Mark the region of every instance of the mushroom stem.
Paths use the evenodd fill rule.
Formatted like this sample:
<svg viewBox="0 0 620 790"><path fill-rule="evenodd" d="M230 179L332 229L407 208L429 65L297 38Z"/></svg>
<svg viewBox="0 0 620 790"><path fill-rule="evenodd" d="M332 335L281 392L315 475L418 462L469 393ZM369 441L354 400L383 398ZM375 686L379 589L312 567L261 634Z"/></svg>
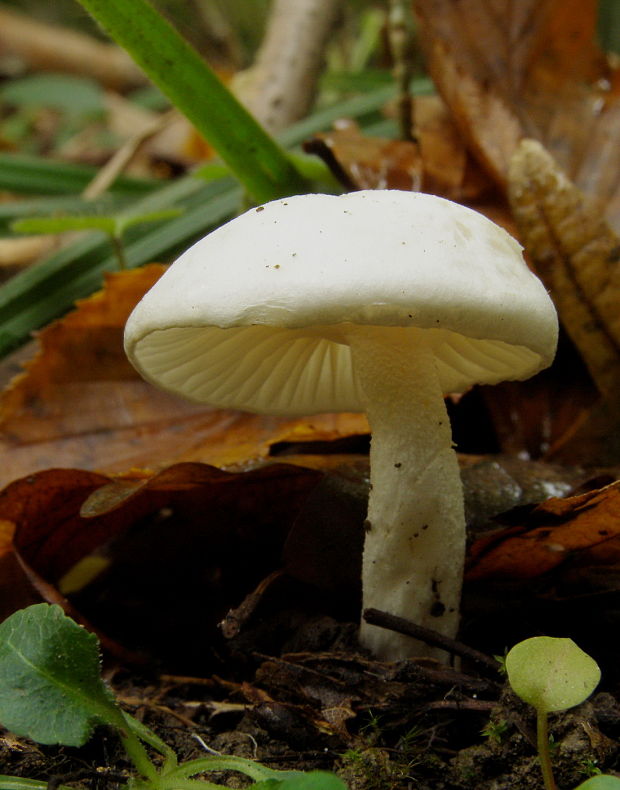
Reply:
<svg viewBox="0 0 620 790"><path fill-rule="evenodd" d="M356 379L362 392L371 429L370 478L371 486L363 561L363 607L380 609L405 618L452 637L456 635L465 550L465 525L462 488L456 455L452 447L451 430L438 375L433 350L424 333L389 327L383 329L358 327L348 333ZM445 658L445 653L431 649L410 638L362 623L360 641L381 659L396 660L416 654Z"/></svg>

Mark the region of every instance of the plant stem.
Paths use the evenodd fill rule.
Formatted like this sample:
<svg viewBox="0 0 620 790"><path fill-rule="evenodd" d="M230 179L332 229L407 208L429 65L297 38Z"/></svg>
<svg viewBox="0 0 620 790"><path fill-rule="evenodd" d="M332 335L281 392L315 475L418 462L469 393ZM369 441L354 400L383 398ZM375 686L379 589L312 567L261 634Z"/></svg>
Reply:
<svg viewBox="0 0 620 790"><path fill-rule="evenodd" d="M178 766L178 762L176 754L173 749L169 746L151 730L135 718L126 712L122 711L123 718L125 723L124 728L130 730L134 736L161 754L164 758L164 765L161 771L162 775L168 772L175 770Z"/></svg>
<svg viewBox="0 0 620 790"><path fill-rule="evenodd" d="M109 239L110 238L112 246L118 262L119 270L124 270L128 268L122 240L120 237L110 233Z"/></svg>
<svg viewBox="0 0 620 790"><path fill-rule="evenodd" d="M537 709L537 746L545 790L558 790L554 779L551 765L549 741L548 728L548 714L541 709Z"/></svg>
<svg viewBox="0 0 620 790"><path fill-rule="evenodd" d="M117 43L121 45L170 100L194 125L215 150L256 201L264 202L287 195L309 191L307 185L281 147L237 100L200 56L147 0L78 0L82 5Z"/></svg>
<svg viewBox="0 0 620 790"><path fill-rule="evenodd" d="M125 724L119 731L120 736L124 749L136 768L143 777L147 779L152 783L154 787L159 787L159 783L160 776L154 764L152 763L144 746L132 731Z"/></svg>

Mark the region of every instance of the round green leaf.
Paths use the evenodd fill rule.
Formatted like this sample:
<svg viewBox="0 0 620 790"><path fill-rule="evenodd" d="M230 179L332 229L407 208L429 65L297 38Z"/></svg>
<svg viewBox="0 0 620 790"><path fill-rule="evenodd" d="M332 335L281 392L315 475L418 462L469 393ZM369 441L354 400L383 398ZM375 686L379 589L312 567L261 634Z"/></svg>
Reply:
<svg viewBox="0 0 620 790"><path fill-rule="evenodd" d="M252 790L347 790L347 787L343 781L333 773L319 770L315 770L307 773L297 772L283 779L272 778L258 782L252 785Z"/></svg>
<svg viewBox="0 0 620 790"><path fill-rule="evenodd" d="M0 625L0 723L16 734L29 737L40 743L79 746L86 742L94 726L104 722L118 725L121 716L111 693L100 678L100 659L96 637L67 617L60 607L38 604L14 613Z"/></svg>
<svg viewBox="0 0 620 790"><path fill-rule="evenodd" d="M535 637L523 641L514 646L506 656L505 666L511 687L519 697L539 710L545 713L567 709L579 704L589 697L600 681L600 670L595 661L568 638Z"/></svg>
<svg viewBox="0 0 620 790"><path fill-rule="evenodd" d="M334 774L329 772L319 770L315 770L285 779L280 786L280 790L346 790L346 786L342 780Z"/></svg>
<svg viewBox="0 0 620 790"><path fill-rule="evenodd" d="M620 777L602 774L591 777L579 785L575 790L620 790Z"/></svg>

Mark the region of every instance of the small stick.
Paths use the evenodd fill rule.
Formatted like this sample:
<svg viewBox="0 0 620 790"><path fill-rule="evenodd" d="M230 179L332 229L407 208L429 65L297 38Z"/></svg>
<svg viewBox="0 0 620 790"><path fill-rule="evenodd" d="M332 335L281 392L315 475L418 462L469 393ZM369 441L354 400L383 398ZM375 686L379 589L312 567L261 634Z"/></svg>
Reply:
<svg viewBox="0 0 620 790"><path fill-rule="evenodd" d="M430 702L426 705L426 710L439 710L466 711L486 713L490 713L497 705L496 701L492 701L473 699L464 699L462 700L438 700Z"/></svg>
<svg viewBox="0 0 620 790"><path fill-rule="evenodd" d="M420 640L431 646L437 647L471 661L488 671L492 671L494 675L499 674L499 666L496 661L483 653L472 648L457 640L445 636L431 629L417 625L409 620L375 609L365 609L362 616L366 622Z"/></svg>
<svg viewBox="0 0 620 790"><path fill-rule="evenodd" d="M388 19L388 34L393 63L393 73L398 89L398 116L401 140L417 142L413 129L413 112L414 106L410 88L410 82L413 71L413 66L409 50L411 43L411 34L409 20L410 10L407 3L402 0L390 0Z"/></svg>
<svg viewBox="0 0 620 790"><path fill-rule="evenodd" d="M312 106L323 65L325 48L331 32L345 3L341 0L273 0L264 38L252 67L235 78L235 93L258 120L271 132L278 132L294 121L304 117Z"/></svg>

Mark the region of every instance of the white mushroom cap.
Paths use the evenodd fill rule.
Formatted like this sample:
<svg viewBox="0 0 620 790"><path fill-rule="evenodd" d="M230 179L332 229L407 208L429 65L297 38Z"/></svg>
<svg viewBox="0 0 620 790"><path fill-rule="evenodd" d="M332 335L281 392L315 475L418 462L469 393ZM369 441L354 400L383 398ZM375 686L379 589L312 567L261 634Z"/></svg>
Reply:
<svg viewBox="0 0 620 790"><path fill-rule="evenodd" d="M365 410L344 335L351 325L423 328L434 353L443 392L462 391L474 384L527 378L551 363L557 342L557 314L542 284L527 268L516 240L478 212L432 195L397 191L362 191L339 196L312 194L277 200L244 213L198 242L180 257L136 307L126 326L125 341L128 357L145 378L168 391L217 406L271 414L296 414Z"/></svg>

